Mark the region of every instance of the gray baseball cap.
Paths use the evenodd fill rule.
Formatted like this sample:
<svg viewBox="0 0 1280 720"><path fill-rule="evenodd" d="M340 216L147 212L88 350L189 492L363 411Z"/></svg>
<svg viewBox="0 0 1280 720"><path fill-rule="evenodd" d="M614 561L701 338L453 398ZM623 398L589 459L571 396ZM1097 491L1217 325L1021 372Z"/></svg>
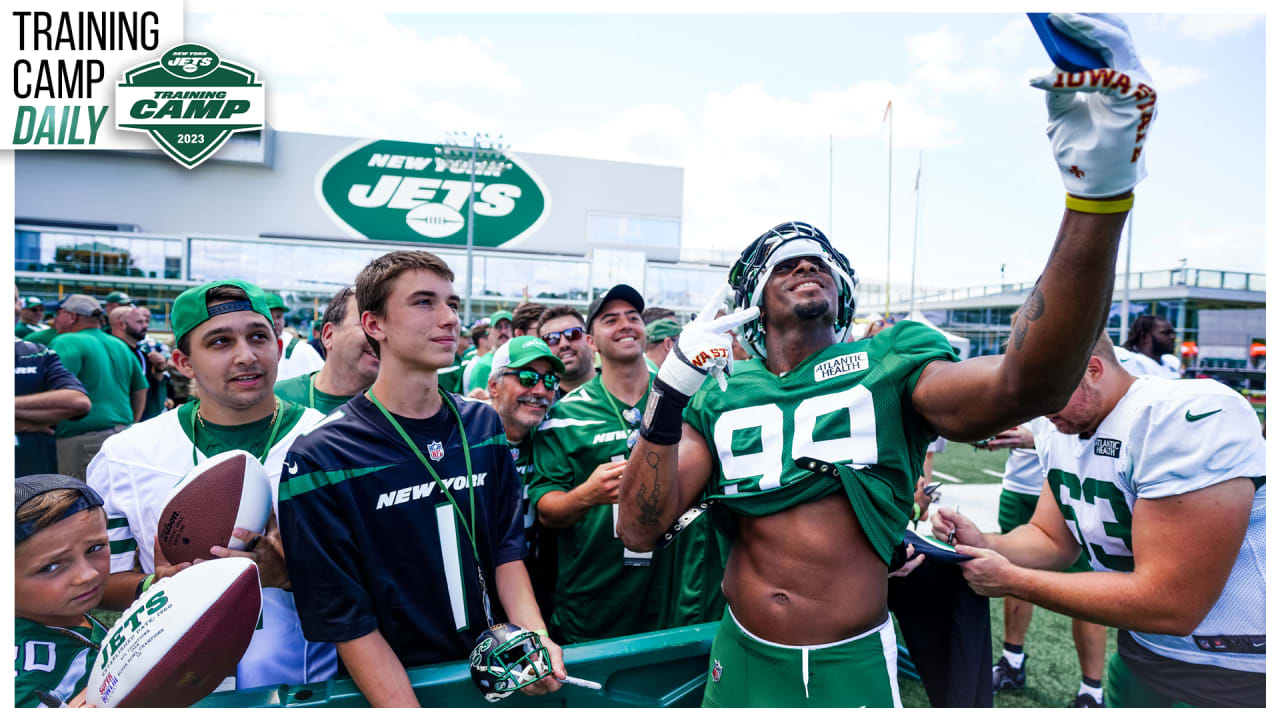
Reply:
<svg viewBox="0 0 1280 720"><path fill-rule="evenodd" d="M99 302L93 297L82 294L71 294L61 300L50 303L46 306L47 310L56 311L60 309L66 310L75 314L85 316L101 316L102 308Z"/></svg>

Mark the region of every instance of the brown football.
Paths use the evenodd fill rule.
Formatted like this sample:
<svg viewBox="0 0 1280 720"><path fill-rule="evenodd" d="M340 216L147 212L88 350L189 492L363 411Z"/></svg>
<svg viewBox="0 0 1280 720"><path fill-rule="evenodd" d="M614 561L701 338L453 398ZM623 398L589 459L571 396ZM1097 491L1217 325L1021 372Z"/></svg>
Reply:
<svg viewBox="0 0 1280 720"><path fill-rule="evenodd" d="M214 545L244 550L244 543L232 536L233 528L240 527L259 533L264 530L272 507L270 482L262 465L248 452L233 450L210 457L191 470L170 492L158 520L157 539L162 555L171 565L200 559L213 559L210 549Z"/></svg>

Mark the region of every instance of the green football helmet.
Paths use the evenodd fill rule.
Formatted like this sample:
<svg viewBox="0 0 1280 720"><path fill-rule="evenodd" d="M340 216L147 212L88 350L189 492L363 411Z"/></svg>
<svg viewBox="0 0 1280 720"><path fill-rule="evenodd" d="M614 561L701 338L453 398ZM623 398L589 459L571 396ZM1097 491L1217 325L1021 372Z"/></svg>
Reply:
<svg viewBox="0 0 1280 720"><path fill-rule="evenodd" d="M511 623L498 623L481 633L469 659L472 680L489 702L497 702L523 687L536 682L552 672L549 655L539 635Z"/></svg>
<svg viewBox="0 0 1280 720"><path fill-rule="evenodd" d="M838 292L836 318L834 326L838 341L844 341L851 326L855 311L857 278L846 257L834 248L822 232L810 224L801 222L787 222L774 227L754 240L741 254L730 270L729 283L733 290L734 311L762 305L764 287L774 268L781 261L798 257L818 257L827 265L836 281ZM761 316L739 327L739 341L748 352L762 359L766 358L764 322Z"/></svg>

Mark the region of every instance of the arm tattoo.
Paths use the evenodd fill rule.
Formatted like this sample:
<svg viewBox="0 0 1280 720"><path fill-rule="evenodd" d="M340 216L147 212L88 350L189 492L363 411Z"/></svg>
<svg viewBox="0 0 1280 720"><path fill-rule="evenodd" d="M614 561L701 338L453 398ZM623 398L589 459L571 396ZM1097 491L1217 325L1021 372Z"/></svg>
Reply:
<svg viewBox="0 0 1280 720"><path fill-rule="evenodd" d="M1032 291L1019 314L1018 320L1013 331L1014 348L1020 351L1028 333L1030 323L1042 317L1045 309L1045 299L1037 285Z"/></svg>
<svg viewBox="0 0 1280 720"><path fill-rule="evenodd" d="M647 526L657 525L660 518L660 511L658 507L660 487L657 476L657 472L659 464L659 456L653 452L649 452L646 457L646 462L654 471L653 485L651 492L646 492L646 486L641 484L637 493L637 503L640 513L637 521L641 524Z"/></svg>

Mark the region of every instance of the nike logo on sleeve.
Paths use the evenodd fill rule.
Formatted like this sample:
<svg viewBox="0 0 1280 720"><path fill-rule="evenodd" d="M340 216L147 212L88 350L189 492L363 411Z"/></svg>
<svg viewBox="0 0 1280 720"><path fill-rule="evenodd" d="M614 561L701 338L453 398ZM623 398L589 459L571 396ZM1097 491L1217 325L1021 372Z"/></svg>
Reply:
<svg viewBox="0 0 1280 720"><path fill-rule="evenodd" d="M1206 413L1193 415L1190 410L1186 410L1185 418L1187 422L1195 422L1202 419L1220 412L1223 410L1221 409L1217 409Z"/></svg>

